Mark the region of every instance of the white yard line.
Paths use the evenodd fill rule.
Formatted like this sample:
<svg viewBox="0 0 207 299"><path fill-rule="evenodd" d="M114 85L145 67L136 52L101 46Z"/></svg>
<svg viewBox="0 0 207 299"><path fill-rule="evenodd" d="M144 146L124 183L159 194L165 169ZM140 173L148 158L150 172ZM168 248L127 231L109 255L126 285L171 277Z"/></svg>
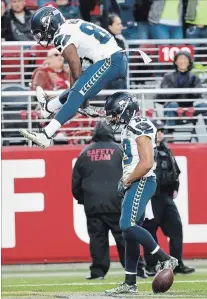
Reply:
<svg viewBox="0 0 207 299"><path fill-rule="evenodd" d="M14 271L20 272L31 271L37 271L52 270L61 272L61 270L71 270L73 271L77 269L82 270L88 270L90 265L90 263L61 263L57 264L35 264L15 265L2 265L2 273ZM183 260L186 265L192 266L196 268L201 266L207 268L207 259L197 259L193 260ZM120 263L118 262L111 262L110 267L111 271L113 268L116 272L117 271L122 269Z"/></svg>
<svg viewBox="0 0 207 299"><path fill-rule="evenodd" d="M33 287L50 286L84 286L97 285L95 286L102 285L114 285L118 283L116 282L78 282L76 283L59 283L37 284L3 284L3 287L8 287L12 288L21 287ZM190 280L192 281L186 280L180 280L174 281L175 284L190 283L203 283L207 282L207 279L203 280ZM138 284L150 284L153 282L149 281L139 281Z"/></svg>
<svg viewBox="0 0 207 299"><path fill-rule="evenodd" d="M22 277L20 278L27 277L33 277L31 278L38 277L72 277L70 276L85 277L88 273L88 271L77 271L67 270L69 271L60 272L62 271L57 271L53 272L53 271L50 272L46 271L38 272L18 272L10 273L12 272L6 273L8 272L2 272L2 278L11 278ZM123 269L118 270L120 271L115 271L113 270L109 271L108 275L123 275ZM202 273L207 273L207 268L204 269L202 268L198 269L197 268L195 274Z"/></svg>

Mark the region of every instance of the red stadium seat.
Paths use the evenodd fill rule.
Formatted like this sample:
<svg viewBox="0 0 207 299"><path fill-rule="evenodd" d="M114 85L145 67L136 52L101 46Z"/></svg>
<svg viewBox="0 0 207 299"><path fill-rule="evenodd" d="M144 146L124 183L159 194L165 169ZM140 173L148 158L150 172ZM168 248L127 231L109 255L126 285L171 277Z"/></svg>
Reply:
<svg viewBox="0 0 207 299"><path fill-rule="evenodd" d="M47 56L47 53L49 49L54 48L54 46L50 45L49 45L47 49L46 49L40 45L39 44L31 46L31 50L30 55L35 56L37 57L36 61L36 65L42 65L44 61Z"/></svg>
<svg viewBox="0 0 207 299"><path fill-rule="evenodd" d="M1 69L2 73L8 73L3 75L3 81L6 80L20 80L21 76L21 62L20 55L21 57L20 50L20 46L2 46L2 57L1 62L2 60L2 65ZM28 71L26 69L28 65L32 63L34 64L34 58L32 62L32 59L31 61L32 55L30 51L27 52L24 52L24 71ZM10 74L15 72L20 74Z"/></svg>
<svg viewBox="0 0 207 299"><path fill-rule="evenodd" d="M25 3L27 7L28 8L34 10L35 10L39 7L38 6L37 0L26 0Z"/></svg>
<svg viewBox="0 0 207 299"><path fill-rule="evenodd" d="M77 130L69 130L65 131L66 136L70 137L75 136L73 137L81 136L79 137L91 136L92 132L92 131L87 129L85 130L78 130L78 128L96 127L95 126L96 122L92 120L88 120L90 119L86 116L83 116L79 114L78 113L75 117L75 119L79 118L85 120L77 121L71 121L66 123L62 128L77 128ZM67 141L70 144L77 144L79 140L77 139L71 139Z"/></svg>
<svg viewBox="0 0 207 299"><path fill-rule="evenodd" d="M152 118L155 111L154 109L148 109L146 112L146 116L150 118Z"/></svg>
<svg viewBox="0 0 207 299"><path fill-rule="evenodd" d="M2 62L1 71L2 73L6 73L8 74L4 74L3 77L2 81L7 80L20 79L21 75L20 74L21 70L20 65L20 47L18 46L2 46L2 55L1 64ZM10 74L13 72L20 73L18 74Z"/></svg>
<svg viewBox="0 0 207 299"><path fill-rule="evenodd" d="M185 114L187 115L185 116L189 116L187 117L192 118L194 115L195 111L194 107L192 107L188 108L188 109Z"/></svg>
<svg viewBox="0 0 207 299"><path fill-rule="evenodd" d="M178 117L182 117L184 112L184 109L181 107L180 107L177 109L177 113Z"/></svg>

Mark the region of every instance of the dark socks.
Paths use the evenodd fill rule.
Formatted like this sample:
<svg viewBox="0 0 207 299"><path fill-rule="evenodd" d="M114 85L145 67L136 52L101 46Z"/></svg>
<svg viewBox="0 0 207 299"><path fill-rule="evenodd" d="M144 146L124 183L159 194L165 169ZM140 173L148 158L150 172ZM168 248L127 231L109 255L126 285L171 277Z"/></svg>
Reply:
<svg viewBox="0 0 207 299"><path fill-rule="evenodd" d="M125 279L125 283L129 285L133 285L136 284L137 266L140 254L140 248L139 244L136 240L128 239L129 238L125 239ZM124 236L125 238L125 233Z"/></svg>
<svg viewBox="0 0 207 299"><path fill-rule="evenodd" d="M125 268L126 272L133 273L137 273L137 266L140 254L140 249L139 244L137 241L131 240L126 240L125 243Z"/></svg>
<svg viewBox="0 0 207 299"><path fill-rule="evenodd" d="M161 262L163 262L170 259L170 256L163 251L163 250L159 248L159 250L155 253L154 254L157 259Z"/></svg>
<svg viewBox="0 0 207 299"><path fill-rule="evenodd" d="M125 274L125 283L128 285L132 285L136 284L136 274Z"/></svg>

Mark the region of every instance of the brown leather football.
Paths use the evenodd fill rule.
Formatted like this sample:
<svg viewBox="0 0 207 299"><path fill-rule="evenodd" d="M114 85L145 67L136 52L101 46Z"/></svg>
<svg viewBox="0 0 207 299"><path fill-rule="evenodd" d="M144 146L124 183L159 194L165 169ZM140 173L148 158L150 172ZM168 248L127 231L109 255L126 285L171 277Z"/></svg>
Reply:
<svg viewBox="0 0 207 299"><path fill-rule="evenodd" d="M152 289L154 293L163 293L169 290L173 283L174 279L174 274L172 269L164 269L160 271L159 271L154 278L152 282Z"/></svg>

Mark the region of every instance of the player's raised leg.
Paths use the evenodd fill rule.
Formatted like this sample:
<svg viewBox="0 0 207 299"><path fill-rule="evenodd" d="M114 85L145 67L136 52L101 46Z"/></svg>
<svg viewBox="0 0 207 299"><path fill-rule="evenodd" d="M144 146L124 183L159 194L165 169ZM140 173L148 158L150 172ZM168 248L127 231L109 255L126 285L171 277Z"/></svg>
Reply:
<svg viewBox="0 0 207 299"><path fill-rule="evenodd" d="M36 91L36 96L39 103L41 107L40 111L41 115L41 117L45 119L50 117L52 113L53 113L60 108L63 104L59 101L59 97L52 97L48 96L46 92L39 86L37 86Z"/></svg>
<svg viewBox="0 0 207 299"><path fill-rule="evenodd" d="M31 140L44 148L50 146L50 142L53 135L60 129L63 124L74 116L78 110L78 109L85 101L94 96L105 87L112 80L125 76L127 69L127 60L126 55L120 52L116 52L110 57L103 60L97 62L82 73L80 77L73 86L68 95L67 101L65 103L60 109L51 122L44 128L43 132L39 133L30 132L27 130L21 130L21 132L26 138ZM47 105L49 111L49 102Z"/></svg>
<svg viewBox="0 0 207 299"><path fill-rule="evenodd" d="M60 110L44 131L40 133L30 132L27 130L20 130L25 137L33 141L37 144L43 147L49 147L50 140L55 133L64 123L72 118L78 110L90 97L95 95L111 81L122 77L126 74L127 63L125 55L121 53L122 49L117 44L113 36L106 30L98 26L79 19L66 21L60 11L53 7L42 7L34 15L31 21L31 30L36 41L43 46L47 47L51 42L63 56L69 65L71 74L71 86L72 88L67 96L67 100L62 102L60 96L55 104L64 104ZM94 64L82 73L81 59L88 58ZM49 106L53 105L53 100L46 109L50 112Z"/></svg>
<svg viewBox="0 0 207 299"><path fill-rule="evenodd" d="M52 97L48 96L46 92L39 86L36 89L36 94L39 104L40 102L41 108L41 117L45 119L46 118L48 118L54 113L62 107L67 100L70 90L70 88L69 88L63 92L60 96ZM85 103L78 109L78 113L79 113L85 116L96 117L101 117L105 116L105 112L103 108L98 108L100 107L93 106L87 103L86 102L86 106Z"/></svg>

